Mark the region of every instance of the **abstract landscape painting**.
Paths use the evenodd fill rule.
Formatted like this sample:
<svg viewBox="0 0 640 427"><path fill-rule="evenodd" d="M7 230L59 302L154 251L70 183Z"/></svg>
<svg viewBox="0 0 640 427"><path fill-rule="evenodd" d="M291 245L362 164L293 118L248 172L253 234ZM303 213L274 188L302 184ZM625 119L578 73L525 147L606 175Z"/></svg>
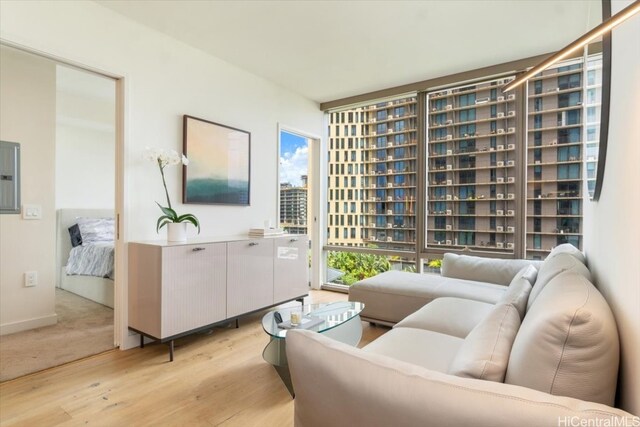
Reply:
<svg viewBox="0 0 640 427"><path fill-rule="evenodd" d="M249 205L250 185L250 133L245 131L185 115L184 120L184 152L190 163L184 167L183 180L183 203L200 204L214 204Z"/></svg>

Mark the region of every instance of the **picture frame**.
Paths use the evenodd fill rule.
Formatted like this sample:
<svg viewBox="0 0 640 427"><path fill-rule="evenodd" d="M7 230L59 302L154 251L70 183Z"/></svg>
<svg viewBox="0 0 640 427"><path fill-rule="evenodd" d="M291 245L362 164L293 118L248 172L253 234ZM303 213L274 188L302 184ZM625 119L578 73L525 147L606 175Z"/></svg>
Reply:
<svg viewBox="0 0 640 427"><path fill-rule="evenodd" d="M184 114L183 119L183 152L189 160L188 165L183 166L183 204L206 204L250 206L250 158L251 136L250 132Z"/></svg>

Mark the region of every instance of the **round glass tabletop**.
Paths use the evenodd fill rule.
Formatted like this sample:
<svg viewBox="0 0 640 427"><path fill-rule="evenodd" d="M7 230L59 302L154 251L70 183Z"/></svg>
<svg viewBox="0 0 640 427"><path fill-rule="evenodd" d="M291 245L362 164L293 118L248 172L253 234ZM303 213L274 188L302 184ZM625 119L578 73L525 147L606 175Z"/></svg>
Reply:
<svg viewBox="0 0 640 427"><path fill-rule="evenodd" d="M361 313L364 308L364 303L356 302L341 301L337 302L305 305L301 306L284 308L269 312L262 318L262 324L264 331L273 338L285 338L288 329L304 329L320 333L325 332L343 324L357 316ZM301 325L294 327L289 327L292 313L301 313L302 317ZM282 318L282 322L279 326L274 317L275 312L279 312Z"/></svg>

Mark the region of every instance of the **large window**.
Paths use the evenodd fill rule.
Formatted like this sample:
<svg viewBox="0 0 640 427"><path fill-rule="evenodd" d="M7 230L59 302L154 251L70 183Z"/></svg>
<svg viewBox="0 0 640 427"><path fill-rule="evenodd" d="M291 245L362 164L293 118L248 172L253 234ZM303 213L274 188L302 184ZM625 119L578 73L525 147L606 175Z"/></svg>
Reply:
<svg viewBox="0 0 640 427"><path fill-rule="evenodd" d="M431 116L443 114L436 106L445 104L453 106L446 114L446 142L442 142L442 127L430 126L427 130L427 172L427 191L426 250L460 250L466 248L514 253L515 204L516 178L514 173L516 157L516 96L498 94L496 90L496 79L469 86L456 87L443 91L432 92L427 95L427 110ZM430 221L429 215L441 215L442 212L447 220L447 227L442 231L442 220Z"/></svg>
<svg viewBox="0 0 640 427"><path fill-rule="evenodd" d="M393 254L404 262L413 255L438 256L447 251L471 251L505 257L520 256L541 260L561 240L581 245L582 187L589 188L595 172L595 163L588 163L597 151L598 118L599 71L587 73L583 59L574 59L537 75L521 89L505 94L500 89L511 76L441 89L424 94L424 117L416 118L417 96L378 102L351 110L351 122L339 112L333 113L330 121L328 198L329 216L328 246L348 253L348 248L359 247L358 252ZM418 125L424 126L425 141L417 141ZM425 159L417 156L420 143L425 143ZM418 232L423 237L424 247L416 248ZM425 180L418 183L418 173L423 170ZM415 217L422 210L425 218ZM525 166L518 163L526 158Z"/></svg>
<svg viewBox="0 0 640 427"><path fill-rule="evenodd" d="M353 110L353 119L358 121L347 125L361 129L361 134L353 135L356 142L348 160L329 153L329 174L338 175L346 161L348 173L358 175L358 185L353 189L362 195L358 204L353 201L353 195L346 200L342 199L342 193L334 192L339 188L329 188L329 202L342 201L348 204L343 212L329 212L339 219L348 213L355 218L349 232L328 233L328 244L333 245L387 249L402 251L415 251L416 177L417 127L415 115L416 97L410 97L387 102L380 102ZM336 137L338 125L329 124L330 143ZM434 117L434 123L438 123L444 119ZM330 151L338 152L343 150L330 148ZM330 175L329 184L333 183ZM345 188L350 186L345 181Z"/></svg>

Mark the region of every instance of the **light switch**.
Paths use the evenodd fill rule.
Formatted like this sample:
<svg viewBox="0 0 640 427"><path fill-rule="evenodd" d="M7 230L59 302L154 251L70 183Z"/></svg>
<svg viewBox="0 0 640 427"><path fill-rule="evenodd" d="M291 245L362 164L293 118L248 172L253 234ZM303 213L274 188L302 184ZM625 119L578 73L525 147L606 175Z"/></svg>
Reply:
<svg viewBox="0 0 640 427"><path fill-rule="evenodd" d="M39 205L23 205L22 214L23 219L28 220L40 220L42 217L42 207Z"/></svg>

